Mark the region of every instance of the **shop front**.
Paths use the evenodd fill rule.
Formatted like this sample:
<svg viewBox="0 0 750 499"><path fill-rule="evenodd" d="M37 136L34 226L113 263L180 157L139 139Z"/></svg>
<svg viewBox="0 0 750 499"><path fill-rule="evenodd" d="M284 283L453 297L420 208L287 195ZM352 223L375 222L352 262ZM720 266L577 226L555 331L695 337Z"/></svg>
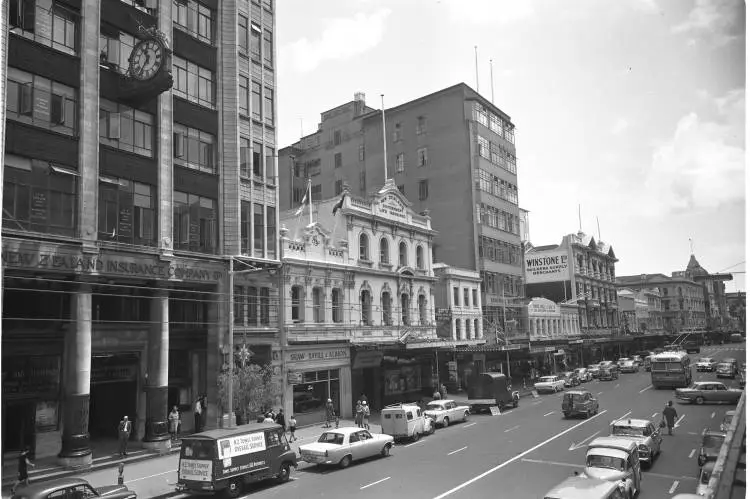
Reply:
<svg viewBox="0 0 750 499"><path fill-rule="evenodd" d="M352 398L355 402L363 394L367 397L371 410L378 410L382 408L383 404L382 394L380 388L380 380L383 379L383 371L382 367L384 355L384 351L373 347L353 347L351 352L352 356Z"/></svg>
<svg viewBox="0 0 750 499"><path fill-rule="evenodd" d="M300 346L290 346L285 352L285 368L287 373L284 397L285 412L288 416L294 414L299 427L326 421L326 403L328 399L332 401L336 414L345 418L352 417L352 402L350 349L347 344L331 344L324 347Z"/></svg>

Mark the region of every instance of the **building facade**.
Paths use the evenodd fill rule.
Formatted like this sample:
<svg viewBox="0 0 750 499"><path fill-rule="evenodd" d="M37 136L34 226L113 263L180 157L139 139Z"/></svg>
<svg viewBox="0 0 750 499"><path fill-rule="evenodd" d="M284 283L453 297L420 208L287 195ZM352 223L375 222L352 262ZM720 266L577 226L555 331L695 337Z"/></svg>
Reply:
<svg viewBox="0 0 750 499"><path fill-rule="evenodd" d="M3 244L3 432L4 452L30 446L35 457L57 455L65 465L84 465L92 461L90 439L109 438L124 414L134 422L133 438L152 448L168 448L167 408L176 405L189 414L197 397L207 393L206 427L215 426L219 419L215 377L228 358L229 262L236 257L259 269L278 267L275 78L275 4L274 0L225 2L211 0L168 2L149 0L10 0L10 28L5 108ZM266 304L255 311L260 321L244 323L257 342L255 362L272 362L272 344L278 343L277 287L271 273L264 270L241 278L242 285L258 290ZM184 431L192 430L192 418L183 417Z"/></svg>
<svg viewBox="0 0 750 499"><path fill-rule="evenodd" d="M478 272L469 270L450 267L442 263L437 263L432 265L435 276L438 280L435 289L435 297L436 317L439 317L438 324L438 336L454 342L466 340L477 340L484 341L484 329L481 299L481 279Z"/></svg>
<svg viewBox="0 0 750 499"><path fill-rule="evenodd" d="M746 328L746 292L742 291L730 292L726 294L728 312L729 312L732 330L745 332Z"/></svg>
<svg viewBox="0 0 750 499"><path fill-rule="evenodd" d="M433 245L433 258L451 266L478 271L482 279L482 310L486 319L497 322L504 315L510 326L518 327L523 298L522 253L514 125L508 115L466 85L459 84L385 110L386 136L383 136L383 112L366 106L363 94L357 94L353 101L323 113L316 132L279 152L280 165L281 205L290 209L303 198L308 177L312 182L312 196L314 200L327 198L341 193L346 182L355 194L365 196L380 188L385 176L383 163L387 164L388 177L411 202L418 213L429 211L438 234ZM384 138L388 156L384 162Z"/></svg>

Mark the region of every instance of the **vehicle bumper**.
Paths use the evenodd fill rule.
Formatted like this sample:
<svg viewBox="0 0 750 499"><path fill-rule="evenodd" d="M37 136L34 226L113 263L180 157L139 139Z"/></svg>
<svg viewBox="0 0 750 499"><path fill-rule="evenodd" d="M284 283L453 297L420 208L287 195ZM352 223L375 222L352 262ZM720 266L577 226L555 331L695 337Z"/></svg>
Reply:
<svg viewBox="0 0 750 499"><path fill-rule="evenodd" d="M192 482L188 484L178 482L175 489L178 492L194 495L214 495L219 489L209 482Z"/></svg>
<svg viewBox="0 0 750 499"><path fill-rule="evenodd" d="M334 464L330 457L322 456L309 455L299 456L298 460L306 462L312 464Z"/></svg>

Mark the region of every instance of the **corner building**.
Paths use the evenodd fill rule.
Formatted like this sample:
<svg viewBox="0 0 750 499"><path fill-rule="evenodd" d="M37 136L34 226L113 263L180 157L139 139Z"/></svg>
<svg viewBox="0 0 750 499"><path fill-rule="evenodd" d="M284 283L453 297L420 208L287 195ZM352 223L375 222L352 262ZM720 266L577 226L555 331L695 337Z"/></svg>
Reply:
<svg viewBox="0 0 750 499"><path fill-rule="evenodd" d="M522 251L521 247L515 138L515 127L507 114L465 84L461 83L385 110L388 179L393 179L398 190L408 198L417 213L429 212L437 233L433 249L434 262L443 262L453 267L479 271L482 279L482 311L486 322L502 323L503 313L508 324L519 324L523 304ZM316 201L340 195L346 182L358 196L367 196L383 186L384 174L382 111L367 107L363 93L357 93L354 100L322 113L318 131L279 151L280 203L284 209L295 208L303 198L308 178L312 180L312 198Z"/></svg>
<svg viewBox="0 0 750 499"><path fill-rule="evenodd" d="M112 438L124 414L133 422L132 439L149 448L168 448L167 408L177 404L182 413L183 431L193 431L193 406L197 397L207 393L208 405L203 424L213 428L219 419L215 379L228 354L228 261L238 258L261 271L243 276L239 284L256 290L266 299L254 302L257 309L240 333L250 336L256 363L272 362L278 338L278 291L271 273L278 267L274 18L275 1L158 0L11 0L5 121L2 239L4 301L2 322L3 388L3 448L7 452L30 446L35 457L57 456L63 465L86 465L92 461L91 439ZM154 52L143 58L145 40Z"/></svg>

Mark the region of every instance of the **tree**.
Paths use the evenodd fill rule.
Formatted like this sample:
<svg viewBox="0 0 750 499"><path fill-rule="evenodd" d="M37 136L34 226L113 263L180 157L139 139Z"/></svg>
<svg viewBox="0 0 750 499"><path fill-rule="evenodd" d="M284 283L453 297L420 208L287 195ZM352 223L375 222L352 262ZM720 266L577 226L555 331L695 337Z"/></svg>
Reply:
<svg viewBox="0 0 750 499"><path fill-rule="evenodd" d="M233 411L246 423L280 403L281 395L281 387L279 381L275 376L271 365L264 365L249 364L239 367L235 367L233 374ZM223 413L228 413L228 388L230 372L226 371L219 374L218 379L218 397Z"/></svg>

